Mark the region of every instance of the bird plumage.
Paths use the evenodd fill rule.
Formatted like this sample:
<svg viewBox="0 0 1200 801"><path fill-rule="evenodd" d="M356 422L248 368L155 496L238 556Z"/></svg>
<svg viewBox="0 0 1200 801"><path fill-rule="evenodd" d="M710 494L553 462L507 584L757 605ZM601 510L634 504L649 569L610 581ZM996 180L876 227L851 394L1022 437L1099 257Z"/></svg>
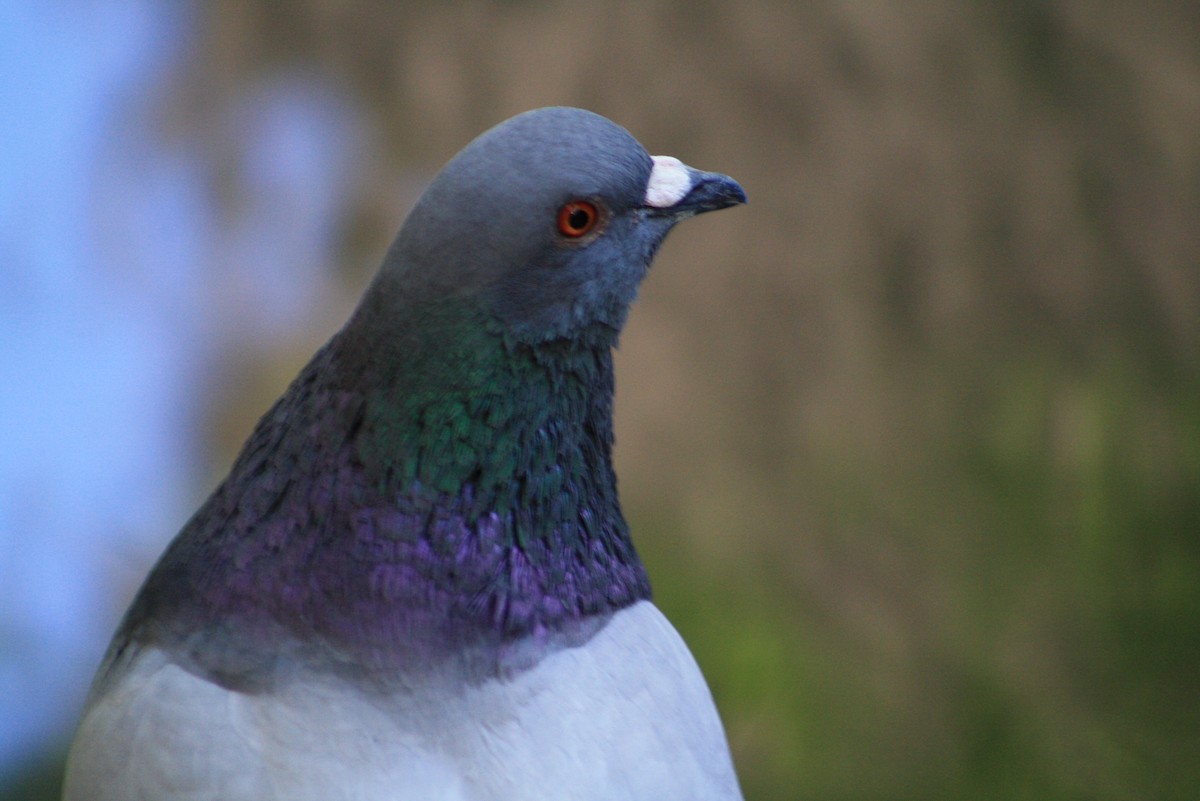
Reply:
<svg viewBox="0 0 1200 801"><path fill-rule="evenodd" d="M134 600L101 667L69 760L65 799L261 799L740 798L723 733L704 681L680 638L649 602L649 583L620 510L612 464L612 349L648 264L672 225L688 215L745 201L736 182L675 164L655 194L656 164L624 129L592 113L555 107L521 115L480 136L445 167L414 208L355 314L260 421L227 478L170 544ZM573 201L595 211L574 230L554 227L557 214Z"/></svg>
<svg viewBox="0 0 1200 801"><path fill-rule="evenodd" d="M116 686L91 707L72 756L76 797L94 800L187 798L199 801L242 799L465 799L511 799L556 801L667 798L721 801L739 797L719 719L699 671L678 635L649 601L640 601L606 619L581 647L564 644L549 649L531 667L519 653L511 667L473 681L461 680L463 665L382 684L365 683L352 675L292 666L290 675L267 693L228 690L180 666L174 657L152 647L139 653Z"/></svg>

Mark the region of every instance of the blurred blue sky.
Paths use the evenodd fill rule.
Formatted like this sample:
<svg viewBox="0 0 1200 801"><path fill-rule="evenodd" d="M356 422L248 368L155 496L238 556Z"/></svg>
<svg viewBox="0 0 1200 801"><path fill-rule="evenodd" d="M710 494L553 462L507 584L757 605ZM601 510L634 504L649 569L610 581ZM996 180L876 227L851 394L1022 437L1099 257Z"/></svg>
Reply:
<svg viewBox="0 0 1200 801"><path fill-rule="evenodd" d="M145 2L61 2L5 0L0 8L0 443L0 777L69 736L90 679L122 608L150 562L186 518L209 476L200 432L218 351L239 342L268 343L291 333L328 279L335 205L351 171L352 114L318 82L299 79L248 88L232 107L214 115L239 160L237 219L223 218L199 135L163 135L162 108L185 67L192 21L185 4Z"/></svg>

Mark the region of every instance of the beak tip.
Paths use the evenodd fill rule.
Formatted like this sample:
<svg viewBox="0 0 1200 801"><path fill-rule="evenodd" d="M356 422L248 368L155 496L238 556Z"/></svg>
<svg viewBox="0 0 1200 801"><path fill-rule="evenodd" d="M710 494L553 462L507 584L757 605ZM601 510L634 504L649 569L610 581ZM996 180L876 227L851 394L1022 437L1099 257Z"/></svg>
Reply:
<svg viewBox="0 0 1200 801"><path fill-rule="evenodd" d="M731 190L731 200L733 205L744 204L748 204L748 197L743 187L737 182L732 179L729 179L732 184Z"/></svg>

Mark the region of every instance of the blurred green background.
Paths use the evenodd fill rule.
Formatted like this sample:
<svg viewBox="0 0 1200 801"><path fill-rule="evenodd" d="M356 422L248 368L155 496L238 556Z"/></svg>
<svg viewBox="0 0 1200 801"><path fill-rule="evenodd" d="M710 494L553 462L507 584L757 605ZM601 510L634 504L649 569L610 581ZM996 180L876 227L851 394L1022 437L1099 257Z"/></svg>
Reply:
<svg viewBox="0 0 1200 801"><path fill-rule="evenodd" d="M1200 5L1191 2L811 2L419 3L248 0L194 5L180 66L147 91L130 123L206 156L206 181L231 226L258 187L238 141L237 112L258 92L315 80L354 124L311 159L350 160L355 166L330 220L336 247L319 305L285 341L222 346L218 381L204 387L205 489L219 480L255 420L350 310L423 183L472 136L516 112L551 103L588 107L623 124L649 148L740 179L751 205L684 225L673 234L645 285L618 352L618 469L625 506L662 607L690 643L718 698L747 799L1195 799L1200 784ZM16 779L3 798L52 798L59 768L53 758ZM259 261L270 262L273 243L259 242Z"/></svg>

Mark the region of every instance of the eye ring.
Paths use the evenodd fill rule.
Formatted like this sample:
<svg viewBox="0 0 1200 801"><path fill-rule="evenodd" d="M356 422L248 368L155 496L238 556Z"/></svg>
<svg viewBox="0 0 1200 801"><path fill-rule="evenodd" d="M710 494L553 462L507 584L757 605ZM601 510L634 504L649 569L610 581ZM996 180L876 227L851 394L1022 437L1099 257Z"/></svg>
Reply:
<svg viewBox="0 0 1200 801"><path fill-rule="evenodd" d="M564 204L560 209L557 216L557 228L560 234L570 239L578 239L585 236L595 230L601 218L600 211L594 203L586 200L574 200Z"/></svg>

